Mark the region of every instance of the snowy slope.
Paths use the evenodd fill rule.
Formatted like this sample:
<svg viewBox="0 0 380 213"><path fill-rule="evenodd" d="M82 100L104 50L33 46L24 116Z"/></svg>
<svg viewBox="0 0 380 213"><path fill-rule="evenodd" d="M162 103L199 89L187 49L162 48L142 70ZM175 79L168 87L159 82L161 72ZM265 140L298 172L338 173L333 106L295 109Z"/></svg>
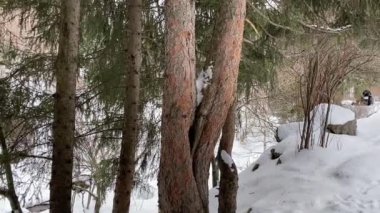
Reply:
<svg viewBox="0 0 380 213"><path fill-rule="evenodd" d="M282 142L272 147L278 152L283 153L280 157L282 163L276 166L277 160L271 160L269 150L263 153L256 163L261 165L257 170L252 171L253 165L239 174L238 212L273 213L317 213L358 212L371 213L380 212L380 155L380 113L378 112L367 118L358 120L358 136L336 135L331 135L328 149L323 149L316 146L311 150L297 152L297 144L300 139L298 129L294 123L283 130L287 135ZM353 115L336 106L331 119L331 123L344 123ZM217 190L213 189L210 194L210 204L211 212L217 212L217 201L215 197Z"/></svg>

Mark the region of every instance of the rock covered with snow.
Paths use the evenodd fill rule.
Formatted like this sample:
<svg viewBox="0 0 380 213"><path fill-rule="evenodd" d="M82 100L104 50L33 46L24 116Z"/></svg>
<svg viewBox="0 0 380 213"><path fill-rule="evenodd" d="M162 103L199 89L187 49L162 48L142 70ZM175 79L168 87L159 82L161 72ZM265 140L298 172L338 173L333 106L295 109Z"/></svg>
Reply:
<svg viewBox="0 0 380 213"><path fill-rule="evenodd" d="M355 113L351 110L337 105L331 104L330 107L330 111L328 120L327 124L336 125L341 125L345 124L349 125L350 129L349 133L357 132L351 129L357 125L349 121L355 121ZM277 137L276 135L277 140L281 141L287 137L291 135L301 135L303 126L303 122L291 122L293 123L284 124L278 127L277 132ZM326 118L326 114L328 105L326 104L318 104L312 111L313 114L315 114L315 119L313 125L314 131L318 131L322 125Z"/></svg>
<svg viewBox="0 0 380 213"><path fill-rule="evenodd" d="M296 134L300 135L302 131L301 131L303 127L303 122L293 122L289 123L280 125L277 129L277 135L276 137L278 142L282 141L282 140L291 135Z"/></svg>
<svg viewBox="0 0 380 213"><path fill-rule="evenodd" d="M380 110L380 103L376 102L378 103L375 102L375 104L369 106L365 105L357 105L347 104L343 104L343 108L344 107L353 111L355 114L356 119L364 118L368 117L377 112Z"/></svg>
<svg viewBox="0 0 380 213"><path fill-rule="evenodd" d="M355 113L351 110L337 105L331 104L330 107L330 111L328 120L328 124L343 124L347 122L355 119ZM329 104L319 104L313 109L313 113L315 113L315 124L317 125L324 121L326 116L328 105Z"/></svg>

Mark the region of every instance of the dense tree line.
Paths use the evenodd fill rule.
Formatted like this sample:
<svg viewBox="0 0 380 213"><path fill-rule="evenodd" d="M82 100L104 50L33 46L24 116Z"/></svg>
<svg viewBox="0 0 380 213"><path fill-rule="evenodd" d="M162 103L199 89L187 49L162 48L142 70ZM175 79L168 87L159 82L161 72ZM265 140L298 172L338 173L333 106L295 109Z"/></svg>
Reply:
<svg viewBox="0 0 380 213"><path fill-rule="evenodd" d="M0 164L0 195L7 197L13 210L21 211L20 206L25 205L27 198L38 198L43 182L50 182L50 212L71 212L73 191L86 191L90 197L96 200L95 211L99 212L107 191L115 189L113 212L129 212L132 189L146 187L146 179L158 175L159 207L161 212L208 212L208 184L210 164L214 161L214 150L218 148L217 159L221 175L220 181L219 212L232 212L236 211L237 169L231 169L222 162L221 154L231 156L235 129L236 109L240 99L249 100L255 86L276 88L276 66L285 58L283 49L295 42L310 44L320 35L339 40L352 39L363 45L378 45L380 5L376 0L357 1L281 0L276 1L256 0L221 1L217 0L168 0L163 3L156 0L80 0L54 0L48 1L0 0L1 25L0 44L0 139L1 145ZM197 78L210 67L213 77L202 91L203 98L201 102L197 103ZM28 185L14 179L15 164L31 179L40 178L41 185ZM20 36L6 29L8 23L16 23L20 29ZM27 189L21 194L17 187Z"/></svg>

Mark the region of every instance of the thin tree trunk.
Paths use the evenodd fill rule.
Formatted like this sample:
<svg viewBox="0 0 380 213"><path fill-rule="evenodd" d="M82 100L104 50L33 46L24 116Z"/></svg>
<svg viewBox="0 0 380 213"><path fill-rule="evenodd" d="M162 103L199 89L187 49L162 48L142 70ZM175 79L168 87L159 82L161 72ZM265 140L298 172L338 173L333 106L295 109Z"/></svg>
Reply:
<svg viewBox="0 0 380 213"><path fill-rule="evenodd" d="M76 75L78 71L79 54L80 24L80 0L61 0L61 18L60 29L59 48L56 65L56 88L54 112L53 135L53 151L52 172L50 188L50 212L54 213L63 212L71 212L71 199L72 181L73 159L73 152L75 125L75 103Z"/></svg>
<svg viewBox="0 0 380 213"><path fill-rule="evenodd" d="M241 56L242 41L243 37L245 14L246 4L246 0L237 0L233 1L225 0L221 3L221 7L218 15L216 45L214 55L215 64L212 82L205 92L204 98L197 112L195 123L195 133L192 150L193 155L193 164L194 174L205 212L208 212L208 190L209 166L212 159L213 153L229 110L235 99L239 67Z"/></svg>
<svg viewBox="0 0 380 213"><path fill-rule="evenodd" d="M113 213L129 212L130 201L132 190L134 185L135 157L136 148L138 141L138 122L140 79L140 75L142 56L141 47L142 39L141 35L142 27L142 0L130 0L126 2L128 6L125 46L126 58L126 77L125 81L126 89L126 94L124 102L124 124L121 151L119 161L119 167L115 190L115 194L113 208Z"/></svg>
<svg viewBox="0 0 380 213"><path fill-rule="evenodd" d="M91 183L90 186L90 192L88 193L87 200L86 209L89 209L92 197L91 193L93 193L95 186L96 185Z"/></svg>
<svg viewBox="0 0 380 213"><path fill-rule="evenodd" d="M72 191L71 200L71 212L73 212L74 205L76 197L76 193L77 195L76 191Z"/></svg>
<svg viewBox="0 0 380 213"><path fill-rule="evenodd" d="M190 151L189 134L190 127L193 121L196 97L195 90L195 1L191 0L165 0L165 12L166 20L165 24L167 36L166 37L166 65L163 94L162 121L161 134L162 132L160 166L158 179L159 197L159 208L161 213L184 213L193 212L202 213L203 209L192 170L192 160Z"/></svg>
<svg viewBox="0 0 380 213"><path fill-rule="evenodd" d="M219 193L218 200L219 198L219 202L218 213L232 213L236 212L236 199L238 188L238 176L237 169L235 164L232 165L232 168L224 162L221 156L221 151L223 150L232 157L232 150L234 141L235 131L235 108L236 104L233 104L230 109L228 113L226 121L223 127L222 133L222 137L220 142L218 154L218 163L221 173Z"/></svg>
<svg viewBox="0 0 380 213"><path fill-rule="evenodd" d="M94 213L99 213L100 211L101 206L100 195L100 191L98 187L96 189L97 193L97 197L95 197L95 202Z"/></svg>
<svg viewBox="0 0 380 213"><path fill-rule="evenodd" d="M18 200L18 197L15 191L14 183L11 165L10 160L10 156L6 142L6 141L2 126L0 126L0 140L2 152L3 160L3 164L5 171L6 178L7 184L7 188L4 193L5 195L8 199L10 203L12 210L12 212L21 213L22 213L22 208L21 210L20 204Z"/></svg>
<svg viewBox="0 0 380 213"><path fill-rule="evenodd" d="M325 113L325 117L322 119L324 119L322 124L317 124L320 125L321 125L320 128L322 131L321 130L320 142L320 146L324 148L328 147L327 146L327 142L328 142L326 138L327 132L327 128L329 120L331 109L331 104L330 97L326 98L328 99L327 104L327 108Z"/></svg>
<svg viewBox="0 0 380 213"><path fill-rule="evenodd" d="M217 159L213 157L213 159L211 163L212 171L212 187L216 187L218 185L219 179L219 171L217 163Z"/></svg>

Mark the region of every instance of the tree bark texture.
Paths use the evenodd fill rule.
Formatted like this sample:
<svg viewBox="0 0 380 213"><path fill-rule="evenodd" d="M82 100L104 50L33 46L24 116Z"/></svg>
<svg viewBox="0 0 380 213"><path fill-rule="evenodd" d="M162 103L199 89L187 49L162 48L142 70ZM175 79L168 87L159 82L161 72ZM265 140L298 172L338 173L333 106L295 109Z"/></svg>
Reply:
<svg viewBox="0 0 380 213"><path fill-rule="evenodd" d="M236 103L231 106L229 111L224 125L222 131L222 136L219 147L218 156L218 163L221 174L219 192L219 197L218 195L219 202L218 213L232 213L236 212L236 199L238 188L238 176L237 169L234 163L231 168L225 163L223 161L220 154L223 149L226 152L232 157L232 150L234 141L235 133L235 115Z"/></svg>
<svg viewBox="0 0 380 213"><path fill-rule="evenodd" d="M73 158L73 152L75 125L75 103L76 75L78 71L79 55L80 25L80 0L61 0L61 19L60 28L59 47L56 65L56 89L54 111L53 134L53 150L52 173L50 187L50 212L55 213L71 212L71 198L72 180Z"/></svg>
<svg viewBox="0 0 380 213"><path fill-rule="evenodd" d="M22 209L21 209L17 194L16 193L14 185L13 175L11 165L11 157L7 147L6 140L2 126L0 126L0 142L1 144L2 154L4 161L0 163L2 163L5 170L5 174L7 183L7 189L4 189L3 195L8 198L9 201L12 209L12 212L21 213L22 213Z"/></svg>
<svg viewBox="0 0 380 213"><path fill-rule="evenodd" d="M161 155L159 177L159 204L161 212L208 212L208 187L209 169L213 156L213 152L230 108L234 102L237 84L237 79L241 54L245 14L245 0L238 0L234 1L224 0L221 4L221 8L219 12L215 50L212 58L215 63L212 82L205 92L203 100L197 109L195 102L196 98L195 78L194 19L195 12L193 0L167 0L165 4L166 20L166 64L163 101Z"/></svg>
<svg viewBox="0 0 380 213"><path fill-rule="evenodd" d="M195 1L191 0L165 0L166 32L166 69L164 75L163 105L161 133L162 132L161 150L160 167L158 180L159 194L159 208L161 213L172 213L203 212L203 209L193 174L189 140L189 130L193 120L196 103L195 84Z"/></svg>
<svg viewBox="0 0 380 213"><path fill-rule="evenodd" d="M139 109L140 74L142 58L141 46L142 40L142 0L130 0L126 1L128 9L127 14L126 37L125 41L126 63L126 77L125 81L126 89L124 104L124 122L122 142L121 151L119 161L119 169L116 184L113 208L113 213L129 212L131 193L134 185L135 157L136 149L138 141L139 123L138 119Z"/></svg>
<svg viewBox="0 0 380 213"><path fill-rule="evenodd" d="M215 62L213 77L211 85L207 88L202 102L197 111L196 117L194 122L195 126L195 132L194 141L192 142L193 164L194 173L204 209L208 211L208 187L209 167L215 147L228 113L235 99L239 67L241 56L246 4L246 0L238 0L232 1L225 0L221 4L217 22L217 30L214 55L211 56Z"/></svg>

